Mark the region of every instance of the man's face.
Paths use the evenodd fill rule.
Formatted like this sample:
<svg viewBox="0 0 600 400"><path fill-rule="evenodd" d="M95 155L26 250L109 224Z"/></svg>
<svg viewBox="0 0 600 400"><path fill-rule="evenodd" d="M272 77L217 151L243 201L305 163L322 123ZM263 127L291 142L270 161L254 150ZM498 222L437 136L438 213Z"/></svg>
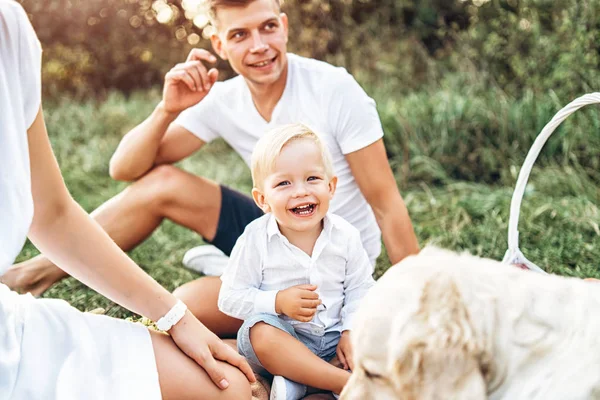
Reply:
<svg viewBox="0 0 600 400"><path fill-rule="evenodd" d="M276 82L282 75L287 65L286 50L288 31L287 16L279 12L279 8L274 0L254 0L245 7L220 7L217 12L217 32L211 39L215 51L224 59L228 60L234 71L255 84L271 84Z"/></svg>

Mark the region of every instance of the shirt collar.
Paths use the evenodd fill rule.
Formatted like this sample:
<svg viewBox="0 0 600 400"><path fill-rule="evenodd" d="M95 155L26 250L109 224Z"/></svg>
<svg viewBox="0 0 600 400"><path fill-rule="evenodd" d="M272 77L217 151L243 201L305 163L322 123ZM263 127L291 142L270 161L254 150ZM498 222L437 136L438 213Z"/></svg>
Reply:
<svg viewBox="0 0 600 400"><path fill-rule="evenodd" d="M269 219L267 223L267 238L269 242L272 237L276 235L282 237L283 237L279 229L276 219L271 212L269 215ZM323 219L323 229L322 234L324 231L328 238L330 238L334 225L333 219L330 216L328 212Z"/></svg>
<svg viewBox="0 0 600 400"><path fill-rule="evenodd" d="M267 224L267 237L269 241L270 241L273 236L277 235L282 236L277 223L276 219L271 212L270 214L269 212L269 218Z"/></svg>

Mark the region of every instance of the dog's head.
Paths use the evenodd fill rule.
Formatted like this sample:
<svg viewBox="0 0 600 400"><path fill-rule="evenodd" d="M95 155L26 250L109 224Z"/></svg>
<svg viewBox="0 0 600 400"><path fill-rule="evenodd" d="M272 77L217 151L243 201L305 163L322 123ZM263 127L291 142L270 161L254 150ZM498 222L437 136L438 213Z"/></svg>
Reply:
<svg viewBox="0 0 600 400"><path fill-rule="evenodd" d="M487 343L477 324L473 324L465 298L457 282L457 276L447 264L460 263L464 257L450 252L434 249L417 256L411 257L389 270L369 292L361 306L352 335L355 359L355 370L342 395L342 400L375 399L431 400L444 399L476 400L487 398L486 381L492 368Z"/></svg>

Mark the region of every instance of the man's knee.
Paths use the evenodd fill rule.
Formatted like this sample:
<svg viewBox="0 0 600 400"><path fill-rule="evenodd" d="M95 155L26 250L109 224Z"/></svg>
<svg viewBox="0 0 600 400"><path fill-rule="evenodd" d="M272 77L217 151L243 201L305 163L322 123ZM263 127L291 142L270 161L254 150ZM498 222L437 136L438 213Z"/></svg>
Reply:
<svg viewBox="0 0 600 400"><path fill-rule="evenodd" d="M159 192L164 191L177 182L183 173L180 169L172 165L160 165L155 167L132 185L133 186L140 186L150 190L153 190Z"/></svg>
<svg viewBox="0 0 600 400"><path fill-rule="evenodd" d="M126 191L127 195L145 203L150 206L164 204L172 199L177 192L177 188L180 187L184 172L172 165L160 165L155 167L146 174L131 185Z"/></svg>

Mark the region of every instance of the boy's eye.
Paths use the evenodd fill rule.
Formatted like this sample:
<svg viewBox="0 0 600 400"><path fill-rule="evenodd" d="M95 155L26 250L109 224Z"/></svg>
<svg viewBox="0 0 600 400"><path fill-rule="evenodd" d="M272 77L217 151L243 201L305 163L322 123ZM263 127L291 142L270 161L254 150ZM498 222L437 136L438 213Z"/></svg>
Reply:
<svg viewBox="0 0 600 400"><path fill-rule="evenodd" d="M240 31L233 33L231 37L233 39L240 39L244 37L245 33L241 31Z"/></svg>
<svg viewBox="0 0 600 400"><path fill-rule="evenodd" d="M309 181L320 180L321 178L317 176L310 176L307 180Z"/></svg>
<svg viewBox="0 0 600 400"><path fill-rule="evenodd" d="M277 187L289 185L289 181L282 181L278 183L277 183L275 187Z"/></svg>

